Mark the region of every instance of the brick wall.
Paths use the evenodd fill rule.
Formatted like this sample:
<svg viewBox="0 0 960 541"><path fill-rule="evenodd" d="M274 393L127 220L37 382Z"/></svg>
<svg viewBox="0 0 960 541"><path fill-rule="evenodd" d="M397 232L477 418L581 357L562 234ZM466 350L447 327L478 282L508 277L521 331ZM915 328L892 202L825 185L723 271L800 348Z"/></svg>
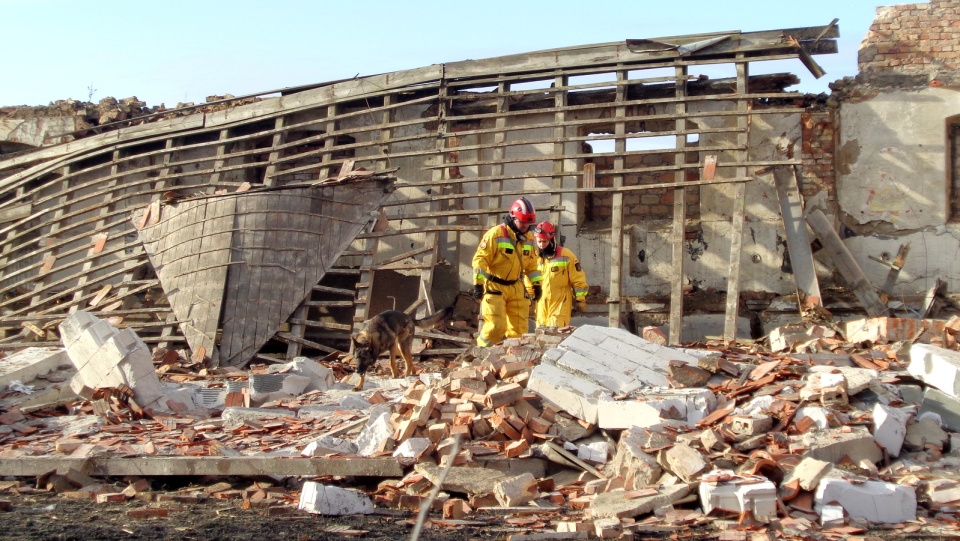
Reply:
<svg viewBox="0 0 960 541"><path fill-rule="evenodd" d="M834 198L836 191L835 156L836 143L835 139L838 133L836 109L827 108L823 110L806 109L801 115L802 149L802 176L799 180L799 188L803 196L811 196L824 191L830 199Z"/></svg>
<svg viewBox="0 0 960 541"><path fill-rule="evenodd" d="M930 72L956 70L960 67L960 0L932 0L928 3L906 4L877 8L877 15L860 47L858 55L858 67L861 72Z"/></svg>

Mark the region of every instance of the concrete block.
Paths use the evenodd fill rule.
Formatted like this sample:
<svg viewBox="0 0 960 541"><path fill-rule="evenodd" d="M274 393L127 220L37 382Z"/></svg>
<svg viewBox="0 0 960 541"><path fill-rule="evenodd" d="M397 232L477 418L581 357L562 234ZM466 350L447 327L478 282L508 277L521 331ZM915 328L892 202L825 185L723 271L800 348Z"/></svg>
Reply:
<svg viewBox="0 0 960 541"><path fill-rule="evenodd" d="M63 366L72 366L70 359L65 349L61 348L35 347L29 347L0 359L0 390L13 381L18 381L25 384L34 379L39 375L47 374Z"/></svg>
<svg viewBox="0 0 960 541"><path fill-rule="evenodd" d="M878 403L873 408L873 430L874 438L878 445L887 450L888 454L893 457L898 457L907 432L907 425L913 415L905 411Z"/></svg>
<svg viewBox="0 0 960 541"><path fill-rule="evenodd" d="M394 452L392 456L398 458L418 459L426 451L433 445L432 441L427 438L418 438L410 438L401 443Z"/></svg>
<svg viewBox="0 0 960 541"><path fill-rule="evenodd" d="M717 470L702 478L699 487L699 495L704 514L708 514L715 509L738 513L751 512L755 520L766 523L777 517L777 490L775 485L770 481L762 477L738 475L731 471ZM722 476L724 480L715 480Z"/></svg>
<svg viewBox="0 0 960 541"><path fill-rule="evenodd" d="M785 476L782 485L790 483L794 480L798 480L801 489L811 491L816 487L821 479L833 469L833 465L831 463L808 457L804 457L799 464Z"/></svg>
<svg viewBox="0 0 960 541"><path fill-rule="evenodd" d="M68 348L83 335L85 330L92 325L101 320L89 312L83 311L77 311L69 316L61 322L58 328L64 346Z"/></svg>
<svg viewBox="0 0 960 541"><path fill-rule="evenodd" d="M818 430L826 430L834 426L838 426L839 423L832 411L822 407L816 406L807 406L798 409L794 418L794 423L805 418L811 418Z"/></svg>
<svg viewBox="0 0 960 541"><path fill-rule="evenodd" d="M537 480L529 473L524 473L519 475L501 479L496 482L494 488L493 493L500 505L506 507L512 507L526 504L539 496L537 489Z"/></svg>
<svg viewBox="0 0 960 541"><path fill-rule="evenodd" d="M916 494L913 487L869 480L855 484L845 479L834 477L826 477L820 481L815 494L815 509L819 512L824 506L836 503L843 507L850 517L880 523L896 523L916 520Z"/></svg>
<svg viewBox="0 0 960 541"><path fill-rule="evenodd" d="M577 451L577 457L582 460L596 464L606 464L610 452L609 445L606 441L596 441L586 444L579 444Z"/></svg>
<svg viewBox="0 0 960 541"><path fill-rule="evenodd" d="M847 393L851 396L855 395L869 388L871 384L879 379L879 372L875 370L858 367L830 366L816 365L809 368L809 373L828 373L837 372L844 377L846 385Z"/></svg>
<svg viewBox="0 0 960 541"><path fill-rule="evenodd" d="M859 426L850 427L849 433L845 431L846 427L839 429L830 429L808 433L801 436L802 446L808 450L806 456L835 464L839 463L846 455L857 464L862 460L868 460L874 463L879 462L883 457L881 450L866 427Z"/></svg>
<svg viewBox="0 0 960 541"><path fill-rule="evenodd" d="M700 452L693 448L685 445L676 445L665 450L660 451L658 458L658 463L665 469L673 473L686 483L690 483L698 478L700 474L708 469L709 465Z"/></svg>
<svg viewBox="0 0 960 541"><path fill-rule="evenodd" d="M542 398L560 409L580 419L592 424L597 424L597 401L602 396L610 396L609 390L595 383L582 378L572 377L570 373L555 366L547 364L540 364L533 369L527 384L527 389L538 394Z"/></svg>
<svg viewBox="0 0 960 541"><path fill-rule="evenodd" d="M926 492L931 502L937 505L942 505L949 504L960 501L960 484L956 480L948 479L932 479L927 482Z"/></svg>
<svg viewBox="0 0 960 541"><path fill-rule="evenodd" d="M639 391L633 395L636 399L644 401L659 410L662 418L680 419L692 424L697 423L716 408L717 404L716 395L708 389L656 389Z"/></svg>
<svg viewBox="0 0 960 541"><path fill-rule="evenodd" d="M649 402L636 400L602 400L597 403L597 425L603 429L624 429L634 427L648 427L658 424L662 421L660 414L660 410Z"/></svg>
<svg viewBox="0 0 960 541"><path fill-rule="evenodd" d="M292 415L290 410L275 408L254 408L226 407L220 415L225 427L230 429L238 427L243 424L245 420L273 420Z"/></svg>
<svg viewBox="0 0 960 541"><path fill-rule="evenodd" d="M371 413L371 420L356 439L356 443L358 448L357 454L361 456L370 456L385 451L391 441L393 433L393 428L390 422L390 416L389 412L382 412L375 417Z"/></svg>
<svg viewBox="0 0 960 541"><path fill-rule="evenodd" d="M910 362L907 367L908 373L954 398L960 398L960 352L955 351L927 344L913 344L910 348Z"/></svg>
<svg viewBox="0 0 960 541"><path fill-rule="evenodd" d="M942 450L946 448L949 438L948 434L941 427L939 421L932 417L921 417L908 424L903 444L904 448L910 451L919 451L924 449L929 446Z"/></svg>
<svg viewBox="0 0 960 541"><path fill-rule="evenodd" d="M356 443L350 440L329 436L322 436L322 437L308 444L301 452L301 456L320 456L333 453L348 454L356 454L358 450Z"/></svg>
<svg viewBox="0 0 960 541"><path fill-rule="evenodd" d="M374 512L374 506L369 497L359 491L328 486L312 481L308 481L304 483L298 506L300 510L315 514L328 515L349 515L370 514Z"/></svg>
<svg viewBox="0 0 960 541"><path fill-rule="evenodd" d="M924 392L920 408L920 415L930 412L939 414L942 420L942 425L952 432L960 432L960 400L949 395L935 388L927 388Z"/></svg>
<svg viewBox="0 0 960 541"><path fill-rule="evenodd" d="M273 365L268 368L267 373L290 373L310 378L310 383L306 388L304 392L317 391L324 391L332 389L336 383L336 377L333 371L329 368L307 357L295 357L291 362L280 365Z"/></svg>
<svg viewBox="0 0 960 541"><path fill-rule="evenodd" d="M621 434L611 468L615 475L626 480L628 491L652 485L662 475L662 469L653 456L643 450L649 442L649 435L654 434L639 428L629 428Z"/></svg>

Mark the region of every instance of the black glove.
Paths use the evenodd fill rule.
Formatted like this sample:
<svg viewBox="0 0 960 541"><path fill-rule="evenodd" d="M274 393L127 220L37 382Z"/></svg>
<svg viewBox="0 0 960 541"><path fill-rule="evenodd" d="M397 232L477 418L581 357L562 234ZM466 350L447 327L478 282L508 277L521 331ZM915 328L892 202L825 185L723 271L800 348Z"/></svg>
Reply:
<svg viewBox="0 0 960 541"><path fill-rule="evenodd" d="M533 302L536 302L541 298L542 294L542 289L541 285L534 285L532 286L533 290Z"/></svg>
<svg viewBox="0 0 960 541"><path fill-rule="evenodd" d="M476 300L481 300L484 294L484 289L483 285L479 284L475 284L473 288L473 293L472 291L473 298L478 299Z"/></svg>

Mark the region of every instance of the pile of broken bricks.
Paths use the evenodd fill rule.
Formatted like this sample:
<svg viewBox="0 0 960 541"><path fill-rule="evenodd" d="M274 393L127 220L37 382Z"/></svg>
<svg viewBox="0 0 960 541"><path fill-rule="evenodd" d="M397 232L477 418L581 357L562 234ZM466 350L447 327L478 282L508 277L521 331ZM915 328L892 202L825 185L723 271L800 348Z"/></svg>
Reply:
<svg viewBox="0 0 960 541"><path fill-rule="evenodd" d="M327 363L305 358L248 372L213 371L176 381L159 378L156 358L135 334L79 311L61 324L64 349L23 351L0 360L0 474L11 479L0 490L51 490L100 502L151 497L158 508L212 498L236 499L244 505L325 514L356 514L433 505L435 523L480 525L495 515L521 532L551 531L565 537L617 537L630 532L668 532L700 526L721 531L720 538L840 537L880 529L935 534L956 529L960 489L954 473L960 461L960 356L955 347L960 321L871 318L834 325L797 324L772 332L767 346L700 344L695 348L667 347L657 329L645 329L642 337L619 329L590 326L541 330L490 348L469 348L442 368L422 361L419 375L403 379L369 377L359 393ZM152 475L180 475L183 467L200 474L215 470L228 479L266 472L279 480L274 484L224 482L161 496L149 491ZM382 477L376 491L360 491L349 484L357 476ZM128 477L123 465L132 460L141 475ZM26 489L20 477L37 476L36 489ZM124 477L125 487L103 480Z"/></svg>

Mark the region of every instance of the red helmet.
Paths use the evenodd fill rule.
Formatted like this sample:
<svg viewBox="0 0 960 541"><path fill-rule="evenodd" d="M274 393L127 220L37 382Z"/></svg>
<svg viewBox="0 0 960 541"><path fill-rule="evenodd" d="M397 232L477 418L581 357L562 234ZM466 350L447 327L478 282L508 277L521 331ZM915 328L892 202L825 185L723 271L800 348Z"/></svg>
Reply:
<svg viewBox="0 0 960 541"><path fill-rule="evenodd" d="M518 221L526 223L535 223L536 215L534 207L525 197L521 197L512 204L509 211L510 216L517 219Z"/></svg>
<svg viewBox="0 0 960 541"><path fill-rule="evenodd" d="M556 234L556 229L554 225L547 221L545 221L536 225L533 231L535 237L542 239L550 240L554 238Z"/></svg>

